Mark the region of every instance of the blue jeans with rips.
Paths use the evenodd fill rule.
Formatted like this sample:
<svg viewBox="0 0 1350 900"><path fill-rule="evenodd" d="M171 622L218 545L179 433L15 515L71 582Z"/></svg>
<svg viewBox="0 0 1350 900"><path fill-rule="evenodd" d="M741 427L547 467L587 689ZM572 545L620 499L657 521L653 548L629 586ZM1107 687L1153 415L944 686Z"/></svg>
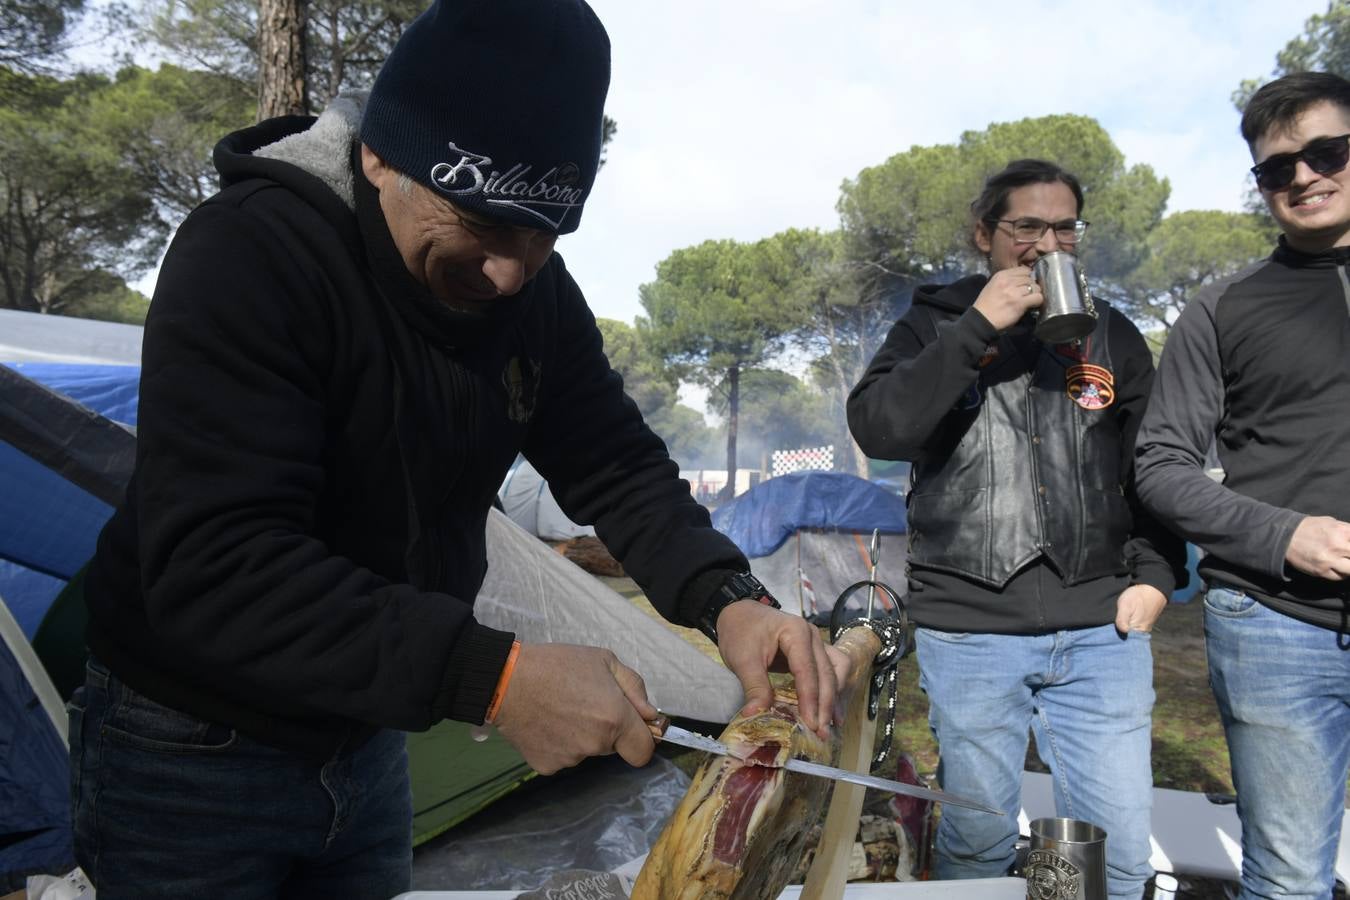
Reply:
<svg viewBox="0 0 1350 900"><path fill-rule="evenodd" d="M1052 771L1057 814L1094 823L1105 830L1109 897L1138 899L1153 871L1150 865L1152 661L1150 635L1136 632L1123 637L1110 625L1035 635L1009 635L943 632L920 628L916 637L922 684L930 702L930 725L940 749L939 779L944 789L1006 811L1002 818L950 805L944 806L935 844L937 877L946 879L996 877L1007 873L1015 860L1022 773L1030 728L1040 755Z"/></svg>
<svg viewBox="0 0 1350 900"><path fill-rule="evenodd" d="M1204 599L1206 645L1211 684L1224 725L1242 830L1243 862L1239 898L1258 898L1331 898L1350 758L1350 651L1342 634L1288 617L1265 606L1242 591L1217 584L1209 586Z"/></svg>
<svg viewBox="0 0 1350 900"><path fill-rule="evenodd" d="M324 763L310 761L243 737L229 727L207 722L157 703L128 688L99 663L91 659L84 684L69 705L76 858L95 885L100 900L225 897L240 900L343 897L355 900L384 900L409 889L411 873L411 797L404 734L384 730L350 753L340 751Z"/></svg>

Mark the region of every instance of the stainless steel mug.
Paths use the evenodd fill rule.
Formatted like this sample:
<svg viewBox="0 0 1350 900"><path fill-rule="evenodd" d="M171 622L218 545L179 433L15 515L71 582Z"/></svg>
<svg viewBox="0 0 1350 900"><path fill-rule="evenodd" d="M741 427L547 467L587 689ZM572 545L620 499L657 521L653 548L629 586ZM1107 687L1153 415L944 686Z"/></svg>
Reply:
<svg viewBox="0 0 1350 900"><path fill-rule="evenodd" d="M1107 900L1105 846L1107 835L1102 828L1087 822L1066 818L1039 818L1030 823L1031 844L1024 866L1028 900Z"/></svg>
<svg viewBox="0 0 1350 900"><path fill-rule="evenodd" d="M1033 266L1033 276L1040 285L1045 297L1044 305L1033 312L1036 319L1034 334L1040 341L1053 344L1064 343L1086 336L1095 329L1097 313L1090 295L1086 279L1075 255L1064 251L1054 251L1039 258Z"/></svg>

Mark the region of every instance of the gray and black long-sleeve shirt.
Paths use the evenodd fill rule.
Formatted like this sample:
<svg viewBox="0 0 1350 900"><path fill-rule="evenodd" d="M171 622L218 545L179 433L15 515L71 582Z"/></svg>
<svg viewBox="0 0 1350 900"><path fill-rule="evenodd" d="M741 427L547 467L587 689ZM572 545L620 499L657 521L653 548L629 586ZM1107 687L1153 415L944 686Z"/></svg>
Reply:
<svg viewBox="0 0 1350 900"><path fill-rule="evenodd" d="M1269 607L1306 622L1345 631L1350 604L1346 585L1297 572L1284 563L1293 532L1304 517L1318 514L1350 522L1350 247L1311 255L1292 250L1283 240L1270 258L1210 287L1187 306L1168 338L1137 444L1137 489L1143 503L1171 528L1207 552L1198 569L1204 578L1243 589ZM1221 484L1205 475L1205 460L1212 443L1225 476Z"/></svg>

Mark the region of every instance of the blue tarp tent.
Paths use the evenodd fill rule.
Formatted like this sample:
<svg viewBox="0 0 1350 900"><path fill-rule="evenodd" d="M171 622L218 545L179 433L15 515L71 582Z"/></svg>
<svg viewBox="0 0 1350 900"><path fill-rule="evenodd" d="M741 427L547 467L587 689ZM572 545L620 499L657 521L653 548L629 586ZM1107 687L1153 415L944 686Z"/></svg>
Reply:
<svg viewBox="0 0 1350 900"><path fill-rule="evenodd" d="M906 512L904 501L876 484L850 474L816 471L795 473L767 480L713 512L713 526L733 540L749 558L752 570L786 609L799 609L807 614L830 610L842 590L870 575L869 545L873 530L880 532L880 550L877 577L901 595L905 594Z"/></svg>
<svg viewBox="0 0 1350 900"><path fill-rule="evenodd" d="M24 888L27 874L65 873L74 867L69 821L69 785L65 720L61 700L13 618L0 602L0 894Z"/></svg>
<svg viewBox="0 0 1350 900"><path fill-rule="evenodd" d="M11 440L0 440L0 552L0 594L30 641L53 599L92 554L99 530L113 510L108 501L120 492L120 481L102 486L68 478L69 467L41 454L35 457ZM129 429L136 425L136 401L139 366L48 363L8 363L9 369ZM121 442L105 421L74 411L64 399L50 398L56 414L34 415L35 426L63 428L70 425L92 438L91 443L107 453L72 462L96 476L111 464L129 468L135 444L129 431ZM78 451L67 443L56 452L69 456Z"/></svg>
<svg viewBox="0 0 1350 900"><path fill-rule="evenodd" d="M23 888L28 874L63 874L74 867L69 824L69 784L63 699L31 643L55 597L92 553L97 535L123 488L134 457L134 425L141 333L140 327L0 310L0 787L0 893Z"/></svg>
<svg viewBox="0 0 1350 900"><path fill-rule="evenodd" d="M30 644L55 597L92 554L97 535L121 492L134 455L133 425L139 367L80 363L0 362L0 637L0 761L0 892L22 888L28 874L65 873L74 867L71 839L65 717L61 697Z"/></svg>
<svg viewBox="0 0 1350 900"><path fill-rule="evenodd" d="M811 471L794 473L768 480L713 512L713 525L731 538L747 555L757 557L770 555L800 528L822 529L845 532L869 532L876 528L886 534L903 534L906 530L906 507L901 499L866 480L844 473Z"/></svg>
<svg viewBox="0 0 1350 900"><path fill-rule="evenodd" d="M0 595L30 640L53 598L92 553L96 538L130 472L135 447L129 431L135 426L142 330L138 326L0 309L0 473ZM33 381L50 390L34 390Z"/></svg>

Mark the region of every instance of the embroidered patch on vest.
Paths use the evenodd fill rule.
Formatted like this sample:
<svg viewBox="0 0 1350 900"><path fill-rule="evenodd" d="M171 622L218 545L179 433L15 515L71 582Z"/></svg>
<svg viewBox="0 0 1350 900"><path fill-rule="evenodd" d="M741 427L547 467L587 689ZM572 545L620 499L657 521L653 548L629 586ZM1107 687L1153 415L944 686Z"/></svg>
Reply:
<svg viewBox="0 0 1350 900"><path fill-rule="evenodd" d="M1068 367L1066 371L1067 395L1082 408L1092 410L1102 409L1111 405L1115 398L1113 374L1107 369L1097 365L1085 363Z"/></svg>
<svg viewBox="0 0 1350 900"><path fill-rule="evenodd" d="M989 343L986 347L977 362L977 366L982 368L986 366L999 356L999 348L996 343Z"/></svg>

